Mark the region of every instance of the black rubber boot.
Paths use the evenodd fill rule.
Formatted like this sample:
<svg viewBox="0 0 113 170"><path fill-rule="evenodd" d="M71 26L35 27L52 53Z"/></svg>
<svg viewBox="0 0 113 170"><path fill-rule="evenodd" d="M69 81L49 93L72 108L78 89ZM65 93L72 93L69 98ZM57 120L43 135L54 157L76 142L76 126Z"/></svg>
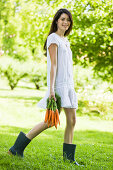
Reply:
<svg viewBox="0 0 113 170"><path fill-rule="evenodd" d="M65 160L63 161L68 160L72 163L74 163L74 164L79 166L79 165L75 160L75 153L76 145L74 144L69 144L63 143L63 160Z"/></svg>
<svg viewBox="0 0 113 170"><path fill-rule="evenodd" d="M25 134L22 132L20 132L13 146L10 148L8 153L10 154L17 155L23 157L24 155L23 154L25 147L29 144L31 140L27 138Z"/></svg>

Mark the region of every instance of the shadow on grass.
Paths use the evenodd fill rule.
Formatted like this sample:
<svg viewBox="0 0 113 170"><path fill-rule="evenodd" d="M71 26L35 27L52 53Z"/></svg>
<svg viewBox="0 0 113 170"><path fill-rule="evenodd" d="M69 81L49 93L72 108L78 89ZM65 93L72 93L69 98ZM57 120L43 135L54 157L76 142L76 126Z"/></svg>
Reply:
<svg viewBox="0 0 113 170"><path fill-rule="evenodd" d="M11 89L7 89L3 88L5 89L1 88L0 87L0 91L11 91Z"/></svg>
<svg viewBox="0 0 113 170"><path fill-rule="evenodd" d="M37 90L39 90L34 87L22 86L18 86L16 87L12 90L9 88L10 89L6 89L0 88L0 91L13 91L17 88L24 89Z"/></svg>
<svg viewBox="0 0 113 170"><path fill-rule="evenodd" d="M33 100L38 101L43 98L41 97L36 96L38 97L30 96L31 97L20 96L0 96L0 98L4 98L7 99L5 98L9 99L20 100Z"/></svg>
<svg viewBox="0 0 113 170"><path fill-rule="evenodd" d="M24 86L17 86L17 88L24 89L37 90L36 87L32 87Z"/></svg>

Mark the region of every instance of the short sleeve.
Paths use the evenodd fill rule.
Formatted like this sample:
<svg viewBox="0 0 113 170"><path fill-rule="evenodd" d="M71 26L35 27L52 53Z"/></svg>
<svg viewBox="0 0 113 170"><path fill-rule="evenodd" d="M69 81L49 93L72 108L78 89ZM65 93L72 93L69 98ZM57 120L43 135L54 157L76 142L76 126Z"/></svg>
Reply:
<svg viewBox="0 0 113 170"><path fill-rule="evenodd" d="M59 46L59 42L56 36L52 33L52 34L49 35L47 39L47 50L48 48L51 44L57 44L58 48Z"/></svg>

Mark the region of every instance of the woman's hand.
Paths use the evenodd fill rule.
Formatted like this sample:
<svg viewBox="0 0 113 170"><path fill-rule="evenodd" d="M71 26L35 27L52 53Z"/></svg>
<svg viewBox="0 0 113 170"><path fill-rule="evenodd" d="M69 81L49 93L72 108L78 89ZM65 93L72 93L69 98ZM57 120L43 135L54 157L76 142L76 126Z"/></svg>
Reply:
<svg viewBox="0 0 113 170"><path fill-rule="evenodd" d="M53 98L56 102L55 93L54 91L50 91L49 99Z"/></svg>

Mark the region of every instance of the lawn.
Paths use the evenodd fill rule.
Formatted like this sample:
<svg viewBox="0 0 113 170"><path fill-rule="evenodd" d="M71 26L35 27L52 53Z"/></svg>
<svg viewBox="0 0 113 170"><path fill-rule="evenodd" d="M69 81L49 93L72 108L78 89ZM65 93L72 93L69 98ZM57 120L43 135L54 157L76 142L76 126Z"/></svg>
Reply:
<svg viewBox="0 0 113 170"><path fill-rule="evenodd" d="M42 170L42 169L46 170L67 169L71 170L78 169L87 169L102 170L106 169L111 170L113 169L113 119L104 119L98 116L94 116L92 117L87 114L87 115L80 116L79 112L81 108L77 111L77 123L75 128L74 137L73 143L77 143L76 155L76 159L80 164L84 164L84 167L78 167L74 165L67 162L63 163L62 151L64 130L65 128L65 116L62 110L60 117L61 124L56 131L54 127L45 131L35 138L28 146L25 150L24 155L24 159L8 155L7 153L8 149L12 146L19 132L22 131L26 133L36 124L44 119L45 110L37 108L37 103L45 94L47 87L44 87L37 91L32 84L21 81L15 89L11 91L7 84L7 81L1 78L0 83L0 169L2 170L9 169L13 170L17 169L22 169L26 170L29 169L33 170L38 169ZM81 103L81 97L79 101ZM81 107L83 108L83 104Z"/></svg>

